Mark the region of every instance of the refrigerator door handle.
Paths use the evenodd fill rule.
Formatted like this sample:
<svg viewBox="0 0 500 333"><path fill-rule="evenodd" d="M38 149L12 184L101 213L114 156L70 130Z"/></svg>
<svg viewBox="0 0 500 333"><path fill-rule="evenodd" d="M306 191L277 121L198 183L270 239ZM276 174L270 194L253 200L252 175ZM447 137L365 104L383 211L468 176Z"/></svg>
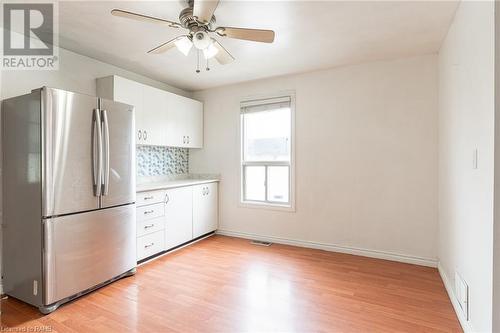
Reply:
<svg viewBox="0 0 500 333"><path fill-rule="evenodd" d="M109 186L110 164L110 154L109 131L109 127L107 114L107 110L102 110L103 132L103 143L104 151L103 155L104 159L103 169L103 173L102 192L101 190L102 195L108 195L109 191Z"/></svg>
<svg viewBox="0 0 500 333"><path fill-rule="evenodd" d="M94 109L93 116L92 141L92 165L94 197L95 195L97 197L101 195L102 163L102 132L100 110L98 109Z"/></svg>

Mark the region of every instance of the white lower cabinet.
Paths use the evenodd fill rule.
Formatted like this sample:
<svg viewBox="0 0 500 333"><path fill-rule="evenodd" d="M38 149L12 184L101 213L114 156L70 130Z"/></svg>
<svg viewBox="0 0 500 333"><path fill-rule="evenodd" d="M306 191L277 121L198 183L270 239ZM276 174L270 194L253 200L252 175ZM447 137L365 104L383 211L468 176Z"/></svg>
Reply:
<svg viewBox="0 0 500 333"><path fill-rule="evenodd" d="M217 229L218 212L217 208L218 196L218 188L217 183L210 183L194 186L193 187L193 239L213 231Z"/></svg>
<svg viewBox="0 0 500 333"><path fill-rule="evenodd" d="M191 186L184 187L167 190L167 197L165 207L165 221L166 225L165 229L166 249L170 249L174 247L189 241L193 238L192 219L192 195L193 191Z"/></svg>
<svg viewBox="0 0 500 333"><path fill-rule="evenodd" d="M137 193L137 262L164 251L169 250L203 235L207 234L216 230L218 225L218 182L169 189Z"/></svg>

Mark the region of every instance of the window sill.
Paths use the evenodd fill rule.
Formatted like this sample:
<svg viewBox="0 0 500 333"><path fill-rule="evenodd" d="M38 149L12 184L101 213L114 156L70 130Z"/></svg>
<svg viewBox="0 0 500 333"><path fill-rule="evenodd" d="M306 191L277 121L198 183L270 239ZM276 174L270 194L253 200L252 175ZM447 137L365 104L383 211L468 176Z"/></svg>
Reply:
<svg viewBox="0 0 500 333"><path fill-rule="evenodd" d="M264 202L263 203L251 201L241 201L240 200L239 205L240 208L261 209L280 211L288 212L293 213L295 212L295 208L294 205L283 205Z"/></svg>

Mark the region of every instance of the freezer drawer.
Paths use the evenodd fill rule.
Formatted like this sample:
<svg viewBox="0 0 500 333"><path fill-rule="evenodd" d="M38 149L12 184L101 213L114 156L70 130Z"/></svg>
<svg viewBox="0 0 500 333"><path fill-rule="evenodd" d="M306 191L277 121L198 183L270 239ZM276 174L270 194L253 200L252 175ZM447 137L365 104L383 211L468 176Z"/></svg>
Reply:
<svg viewBox="0 0 500 333"><path fill-rule="evenodd" d="M43 299L45 305L53 303L97 285L136 267L136 218L135 205L124 206L44 220L44 292Z"/></svg>

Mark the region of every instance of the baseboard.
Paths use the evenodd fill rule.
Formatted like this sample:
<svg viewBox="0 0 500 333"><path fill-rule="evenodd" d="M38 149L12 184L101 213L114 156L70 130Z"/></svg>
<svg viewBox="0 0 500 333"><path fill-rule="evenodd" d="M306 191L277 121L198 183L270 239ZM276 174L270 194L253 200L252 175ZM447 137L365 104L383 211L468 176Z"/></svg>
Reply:
<svg viewBox="0 0 500 333"><path fill-rule="evenodd" d="M438 263L437 267L442 280L451 302L464 332L466 333L471 332L475 332L472 327L470 321L467 321L465 317L462 312L455 295L453 285L451 285L450 281L440 263Z"/></svg>
<svg viewBox="0 0 500 333"><path fill-rule="evenodd" d="M351 247L341 246L330 244L300 240L296 240L278 237L266 236L255 234L238 232L227 230L217 230L216 233L222 235L249 239L253 239L288 245L317 249L361 256L388 260L425 266L432 267L437 267L437 260L433 259L406 255L382 251L366 249Z"/></svg>

